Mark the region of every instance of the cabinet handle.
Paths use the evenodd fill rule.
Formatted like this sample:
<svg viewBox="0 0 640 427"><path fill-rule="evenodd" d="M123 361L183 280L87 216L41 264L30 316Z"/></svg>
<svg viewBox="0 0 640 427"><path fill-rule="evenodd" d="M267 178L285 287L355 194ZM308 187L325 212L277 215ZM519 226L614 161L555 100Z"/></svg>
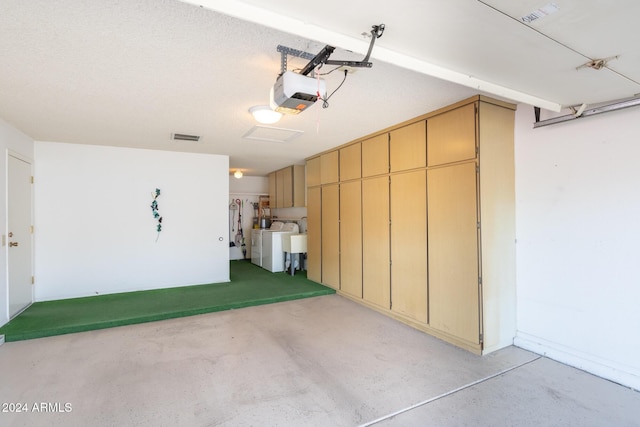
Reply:
<svg viewBox="0 0 640 427"><path fill-rule="evenodd" d="M9 247L16 247L18 246L18 242L9 242Z"/></svg>

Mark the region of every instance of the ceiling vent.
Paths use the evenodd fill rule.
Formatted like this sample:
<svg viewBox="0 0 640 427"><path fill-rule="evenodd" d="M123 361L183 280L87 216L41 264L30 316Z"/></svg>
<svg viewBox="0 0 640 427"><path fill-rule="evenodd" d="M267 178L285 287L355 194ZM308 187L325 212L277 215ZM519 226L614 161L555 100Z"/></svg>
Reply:
<svg viewBox="0 0 640 427"><path fill-rule="evenodd" d="M198 142L200 138L200 136L196 135L192 135L175 133L171 135L173 140L189 141L193 141Z"/></svg>

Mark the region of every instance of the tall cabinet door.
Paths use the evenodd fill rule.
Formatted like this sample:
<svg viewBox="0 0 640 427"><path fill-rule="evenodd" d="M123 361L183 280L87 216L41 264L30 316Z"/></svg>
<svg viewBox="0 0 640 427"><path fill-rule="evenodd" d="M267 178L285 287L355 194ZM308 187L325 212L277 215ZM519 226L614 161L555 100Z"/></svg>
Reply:
<svg viewBox="0 0 640 427"><path fill-rule="evenodd" d="M340 270L339 247L340 242L339 225L339 186L336 184L322 187L322 198L321 221L322 237L321 241L322 253L322 283L335 289L340 289Z"/></svg>
<svg viewBox="0 0 640 427"><path fill-rule="evenodd" d="M391 175L390 194L391 229L391 307L393 311L424 323L428 322L427 249L427 238L426 173L425 169L412 172Z"/></svg>
<svg viewBox="0 0 640 427"><path fill-rule="evenodd" d="M362 211L361 206L361 183L359 180L340 184L340 289L344 292L350 295L358 298L362 298L362 226L361 215Z"/></svg>
<svg viewBox="0 0 640 427"><path fill-rule="evenodd" d="M363 267L363 299L369 302L386 309L390 309L391 300L390 289L390 240L389 209L389 176L362 180L362 245Z"/></svg>
<svg viewBox="0 0 640 427"><path fill-rule="evenodd" d="M478 251L478 241L476 163L471 162L452 166L430 169L428 173L428 221L429 265L429 295L430 325L434 328L473 344L478 344L480 331Z"/></svg>
<svg viewBox="0 0 640 427"><path fill-rule="evenodd" d="M321 251L321 187L311 187L307 189L307 278L321 284L322 280L321 262L322 264Z"/></svg>

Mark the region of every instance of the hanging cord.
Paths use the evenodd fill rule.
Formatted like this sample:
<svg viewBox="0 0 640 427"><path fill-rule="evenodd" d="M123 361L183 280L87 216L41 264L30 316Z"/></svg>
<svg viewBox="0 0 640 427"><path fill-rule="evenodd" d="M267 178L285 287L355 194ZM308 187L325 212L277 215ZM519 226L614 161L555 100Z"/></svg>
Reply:
<svg viewBox="0 0 640 427"><path fill-rule="evenodd" d="M323 64L319 64L321 65L316 69L315 74L315 75L317 82L317 93L318 99L322 99L322 94L320 94L320 81L321 81L320 77L321 73L318 73L319 69L322 68ZM320 111L321 110L317 109L316 118L316 134L320 135Z"/></svg>
<svg viewBox="0 0 640 427"><path fill-rule="evenodd" d="M339 69L343 67L342 66L338 66L325 73L317 73L317 75L321 76L325 76L330 74Z"/></svg>
<svg viewBox="0 0 640 427"><path fill-rule="evenodd" d="M324 107L322 108L328 108L329 106L328 100L340 89L346 80L348 72L347 68L344 71L344 77L342 81L334 91L329 95L325 98L320 98L323 102L322 106Z"/></svg>

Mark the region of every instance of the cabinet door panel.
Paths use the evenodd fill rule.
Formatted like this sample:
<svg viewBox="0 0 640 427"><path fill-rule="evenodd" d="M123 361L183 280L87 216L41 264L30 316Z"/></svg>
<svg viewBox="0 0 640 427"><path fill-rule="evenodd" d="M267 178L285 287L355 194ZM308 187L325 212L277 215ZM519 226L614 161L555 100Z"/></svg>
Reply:
<svg viewBox="0 0 640 427"><path fill-rule="evenodd" d="M308 188L307 213L307 279L320 283L322 282L321 259L322 248L321 243L321 187Z"/></svg>
<svg viewBox="0 0 640 427"><path fill-rule="evenodd" d="M311 159L307 160L306 165L306 185L310 187L320 185L321 183L321 178L320 174L321 164L320 165L321 160L319 156Z"/></svg>
<svg viewBox="0 0 640 427"><path fill-rule="evenodd" d="M390 253L389 202L389 179L388 176L362 180L362 242L363 264L363 299L386 309L390 309Z"/></svg>
<svg viewBox="0 0 640 427"><path fill-rule="evenodd" d="M282 183L280 184L281 188L279 186L278 191L282 190L282 207L285 208L293 207L293 173L292 175L293 167L287 167L282 170Z"/></svg>
<svg viewBox="0 0 640 427"><path fill-rule="evenodd" d="M479 343L480 324L479 316L478 252L477 203L476 170L474 162L433 169L428 171L428 215L429 269L429 295L430 325L437 329L472 343Z"/></svg>
<svg viewBox="0 0 640 427"><path fill-rule="evenodd" d="M390 189L391 233L391 296L392 310L426 324L428 319L427 271L426 176L426 170L419 170L414 172L392 175Z"/></svg>
<svg viewBox="0 0 640 427"><path fill-rule="evenodd" d="M472 159L476 158L476 123L475 104L468 104L468 105L455 109L429 119L427 125L427 131L428 151L427 155L428 165L431 166Z"/></svg>
<svg viewBox="0 0 640 427"><path fill-rule="evenodd" d="M389 137L388 133L387 133L368 139L362 142L361 150L362 160L362 176L365 177L374 176L389 173Z"/></svg>
<svg viewBox="0 0 640 427"><path fill-rule="evenodd" d="M269 173L268 177L269 191L269 196L271 207L271 208L275 208L279 207L277 204L277 182L276 171Z"/></svg>
<svg viewBox="0 0 640 427"><path fill-rule="evenodd" d="M284 171L279 169L276 173L276 208L282 208L286 207L284 203L285 198L284 197L284 187L285 189L284 180Z"/></svg>
<svg viewBox="0 0 640 427"><path fill-rule="evenodd" d="M338 184L322 187L322 252L322 283L335 289L340 289L340 284L339 278L340 270L339 247L340 238L339 231L339 189Z"/></svg>
<svg viewBox="0 0 640 427"><path fill-rule="evenodd" d="M362 246L361 195L361 183L359 180L340 184L340 289L344 292L358 298L362 298Z"/></svg>
<svg viewBox="0 0 640 427"><path fill-rule="evenodd" d="M339 159L340 181L344 181L361 178L361 143L356 143L340 149L339 152Z"/></svg>
<svg viewBox="0 0 640 427"><path fill-rule="evenodd" d="M293 207L302 207L306 206L305 195L305 166L301 165L293 165L293 183L292 181L293 189L292 191L293 195Z"/></svg>
<svg viewBox="0 0 640 427"><path fill-rule="evenodd" d="M320 155L320 169L321 183L324 184L333 183L337 183L339 179L339 154L338 150L336 150L331 152Z"/></svg>
<svg viewBox="0 0 640 427"><path fill-rule="evenodd" d="M391 172L407 170L426 166L426 123L424 120L392 131L390 133L390 168Z"/></svg>

